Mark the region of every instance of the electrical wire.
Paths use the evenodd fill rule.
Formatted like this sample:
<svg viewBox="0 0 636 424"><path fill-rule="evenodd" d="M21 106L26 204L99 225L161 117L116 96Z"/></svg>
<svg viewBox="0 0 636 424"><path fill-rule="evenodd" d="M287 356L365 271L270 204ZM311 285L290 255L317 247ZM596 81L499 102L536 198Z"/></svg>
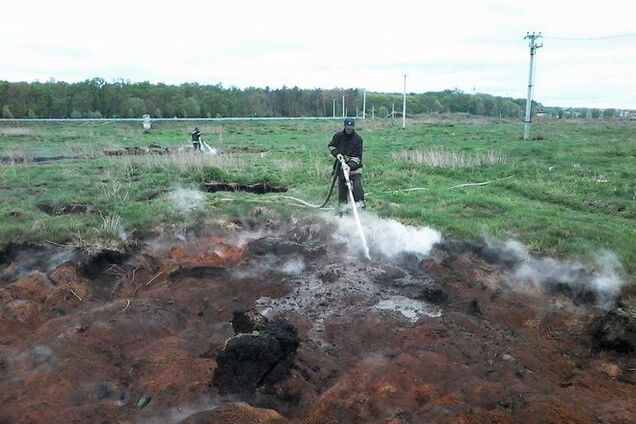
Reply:
<svg viewBox="0 0 636 424"><path fill-rule="evenodd" d="M589 37L569 37L547 36L543 36L544 39L558 40L571 41L594 41L615 40L636 38L636 33L626 33L622 34L618 34L605 36Z"/></svg>

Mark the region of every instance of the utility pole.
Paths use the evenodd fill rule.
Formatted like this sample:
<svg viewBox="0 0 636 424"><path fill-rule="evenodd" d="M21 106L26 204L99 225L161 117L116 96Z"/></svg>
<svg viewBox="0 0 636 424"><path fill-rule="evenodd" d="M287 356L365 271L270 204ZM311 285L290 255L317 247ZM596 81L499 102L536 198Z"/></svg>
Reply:
<svg viewBox="0 0 636 424"><path fill-rule="evenodd" d="M372 105L372 119L376 118L375 117L375 114L374 105Z"/></svg>
<svg viewBox="0 0 636 424"><path fill-rule="evenodd" d="M524 126L524 140L528 140L530 136L531 119L532 101L534 78L534 57L536 53L536 49L542 47L544 44L537 45L536 40L542 36L540 31L537 35L533 32L533 34L527 33L524 39L530 39L530 54L529 77L526 108Z"/></svg>
<svg viewBox="0 0 636 424"><path fill-rule="evenodd" d="M332 107L333 111L332 114L333 118L336 118L336 99L333 99L332 103Z"/></svg>
<svg viewBox="0 0 636 424"><path fill-rule="evenodd" d="M403 99L402 119L402 128L405 129L406 121L406 79L407 75L405 74L403 75L404 79Z"/></svg>
<svg viewBox="0 0 636 424"><path fill-rule="evenodd" d="M342 112L343 116L342 114L343 120L346 117L345 112L346 114L345 109L345 97L343 94L342 99Z"/></svg>
<svg viewBox="0 0 636 424"><path fill-rule="evenodd" d="M362 118L365 119L366 117L366 90L364 90L363 97L363 105Z"/></svg>

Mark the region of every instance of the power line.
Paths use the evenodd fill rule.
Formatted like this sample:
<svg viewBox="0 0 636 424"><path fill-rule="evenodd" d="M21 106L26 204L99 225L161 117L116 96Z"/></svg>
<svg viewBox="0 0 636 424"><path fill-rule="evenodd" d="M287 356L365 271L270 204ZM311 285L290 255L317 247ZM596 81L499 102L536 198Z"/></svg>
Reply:
<svg viewBox="0 0 636 424"><path fill-rule="evenodd" d="M544 39L558 40L571 41L597 41L612 40L627 39L636 38L636 33L626 33L622 34L618 34L605 36L587 37L563 37L543 36Z"/></svg>

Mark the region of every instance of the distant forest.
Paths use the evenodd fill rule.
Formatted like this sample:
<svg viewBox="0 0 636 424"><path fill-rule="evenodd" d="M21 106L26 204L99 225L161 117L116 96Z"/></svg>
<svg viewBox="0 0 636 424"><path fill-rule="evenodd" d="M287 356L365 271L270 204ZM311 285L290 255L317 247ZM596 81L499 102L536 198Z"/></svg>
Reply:
<svg viewBox="0 0 636 424"><path fill-rule="evenodd" d="M2 118L139 118L146 113L155 118L266 117L326 117L334 115L343 116L341 97L345 97L345 111L347 116L362 116L364 90L356 89L306 89L282 87L277 89L249 87L245 89L225 88L221 85L203 85L192 83L177 85L156 84L118 80L109 83L100 77L81 82L69 83L52 80L45 82L14 82L0 81L0 109ZM488 116L523 118L526 99L516 99L485 94L468 94L456 89L437 92L407 93L407 115L415 115L425 113L463 113ZM366 101L366 116L387 117L402 110L402 93L383 93L367 92ZM602 117L603 111L596 109L559 110L553 109L549 113L560 118L565 112L577 116L596 118ZM534 109L542 107L539 103L533 103Z"/></svg>

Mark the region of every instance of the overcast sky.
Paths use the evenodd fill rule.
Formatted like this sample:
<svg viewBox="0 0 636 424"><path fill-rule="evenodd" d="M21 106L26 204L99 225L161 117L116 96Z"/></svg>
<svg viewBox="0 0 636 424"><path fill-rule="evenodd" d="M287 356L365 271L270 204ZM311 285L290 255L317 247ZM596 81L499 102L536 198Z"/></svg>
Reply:
<svg viewBox="0 0 636 424"><path fill-rule="evenodd" d="M525 98L527 89L529 57L528 41L523 38L527 31L542 31L544 47L537 50L535 99L547 106L575 106L636 108L636 4L631 0L539 0L523 2L516 0L359 1L245 0L205 1L183 0L170 2L129 0L93 1L35 1L23 0L6 2L0 7L0 80L16 81L55 80L74 82L96 77L177 84L191 82L241 87L362 88L370 91L403 92L403 74L407 74L407 92L422 92L458 88L464 91Z"/></svg>

